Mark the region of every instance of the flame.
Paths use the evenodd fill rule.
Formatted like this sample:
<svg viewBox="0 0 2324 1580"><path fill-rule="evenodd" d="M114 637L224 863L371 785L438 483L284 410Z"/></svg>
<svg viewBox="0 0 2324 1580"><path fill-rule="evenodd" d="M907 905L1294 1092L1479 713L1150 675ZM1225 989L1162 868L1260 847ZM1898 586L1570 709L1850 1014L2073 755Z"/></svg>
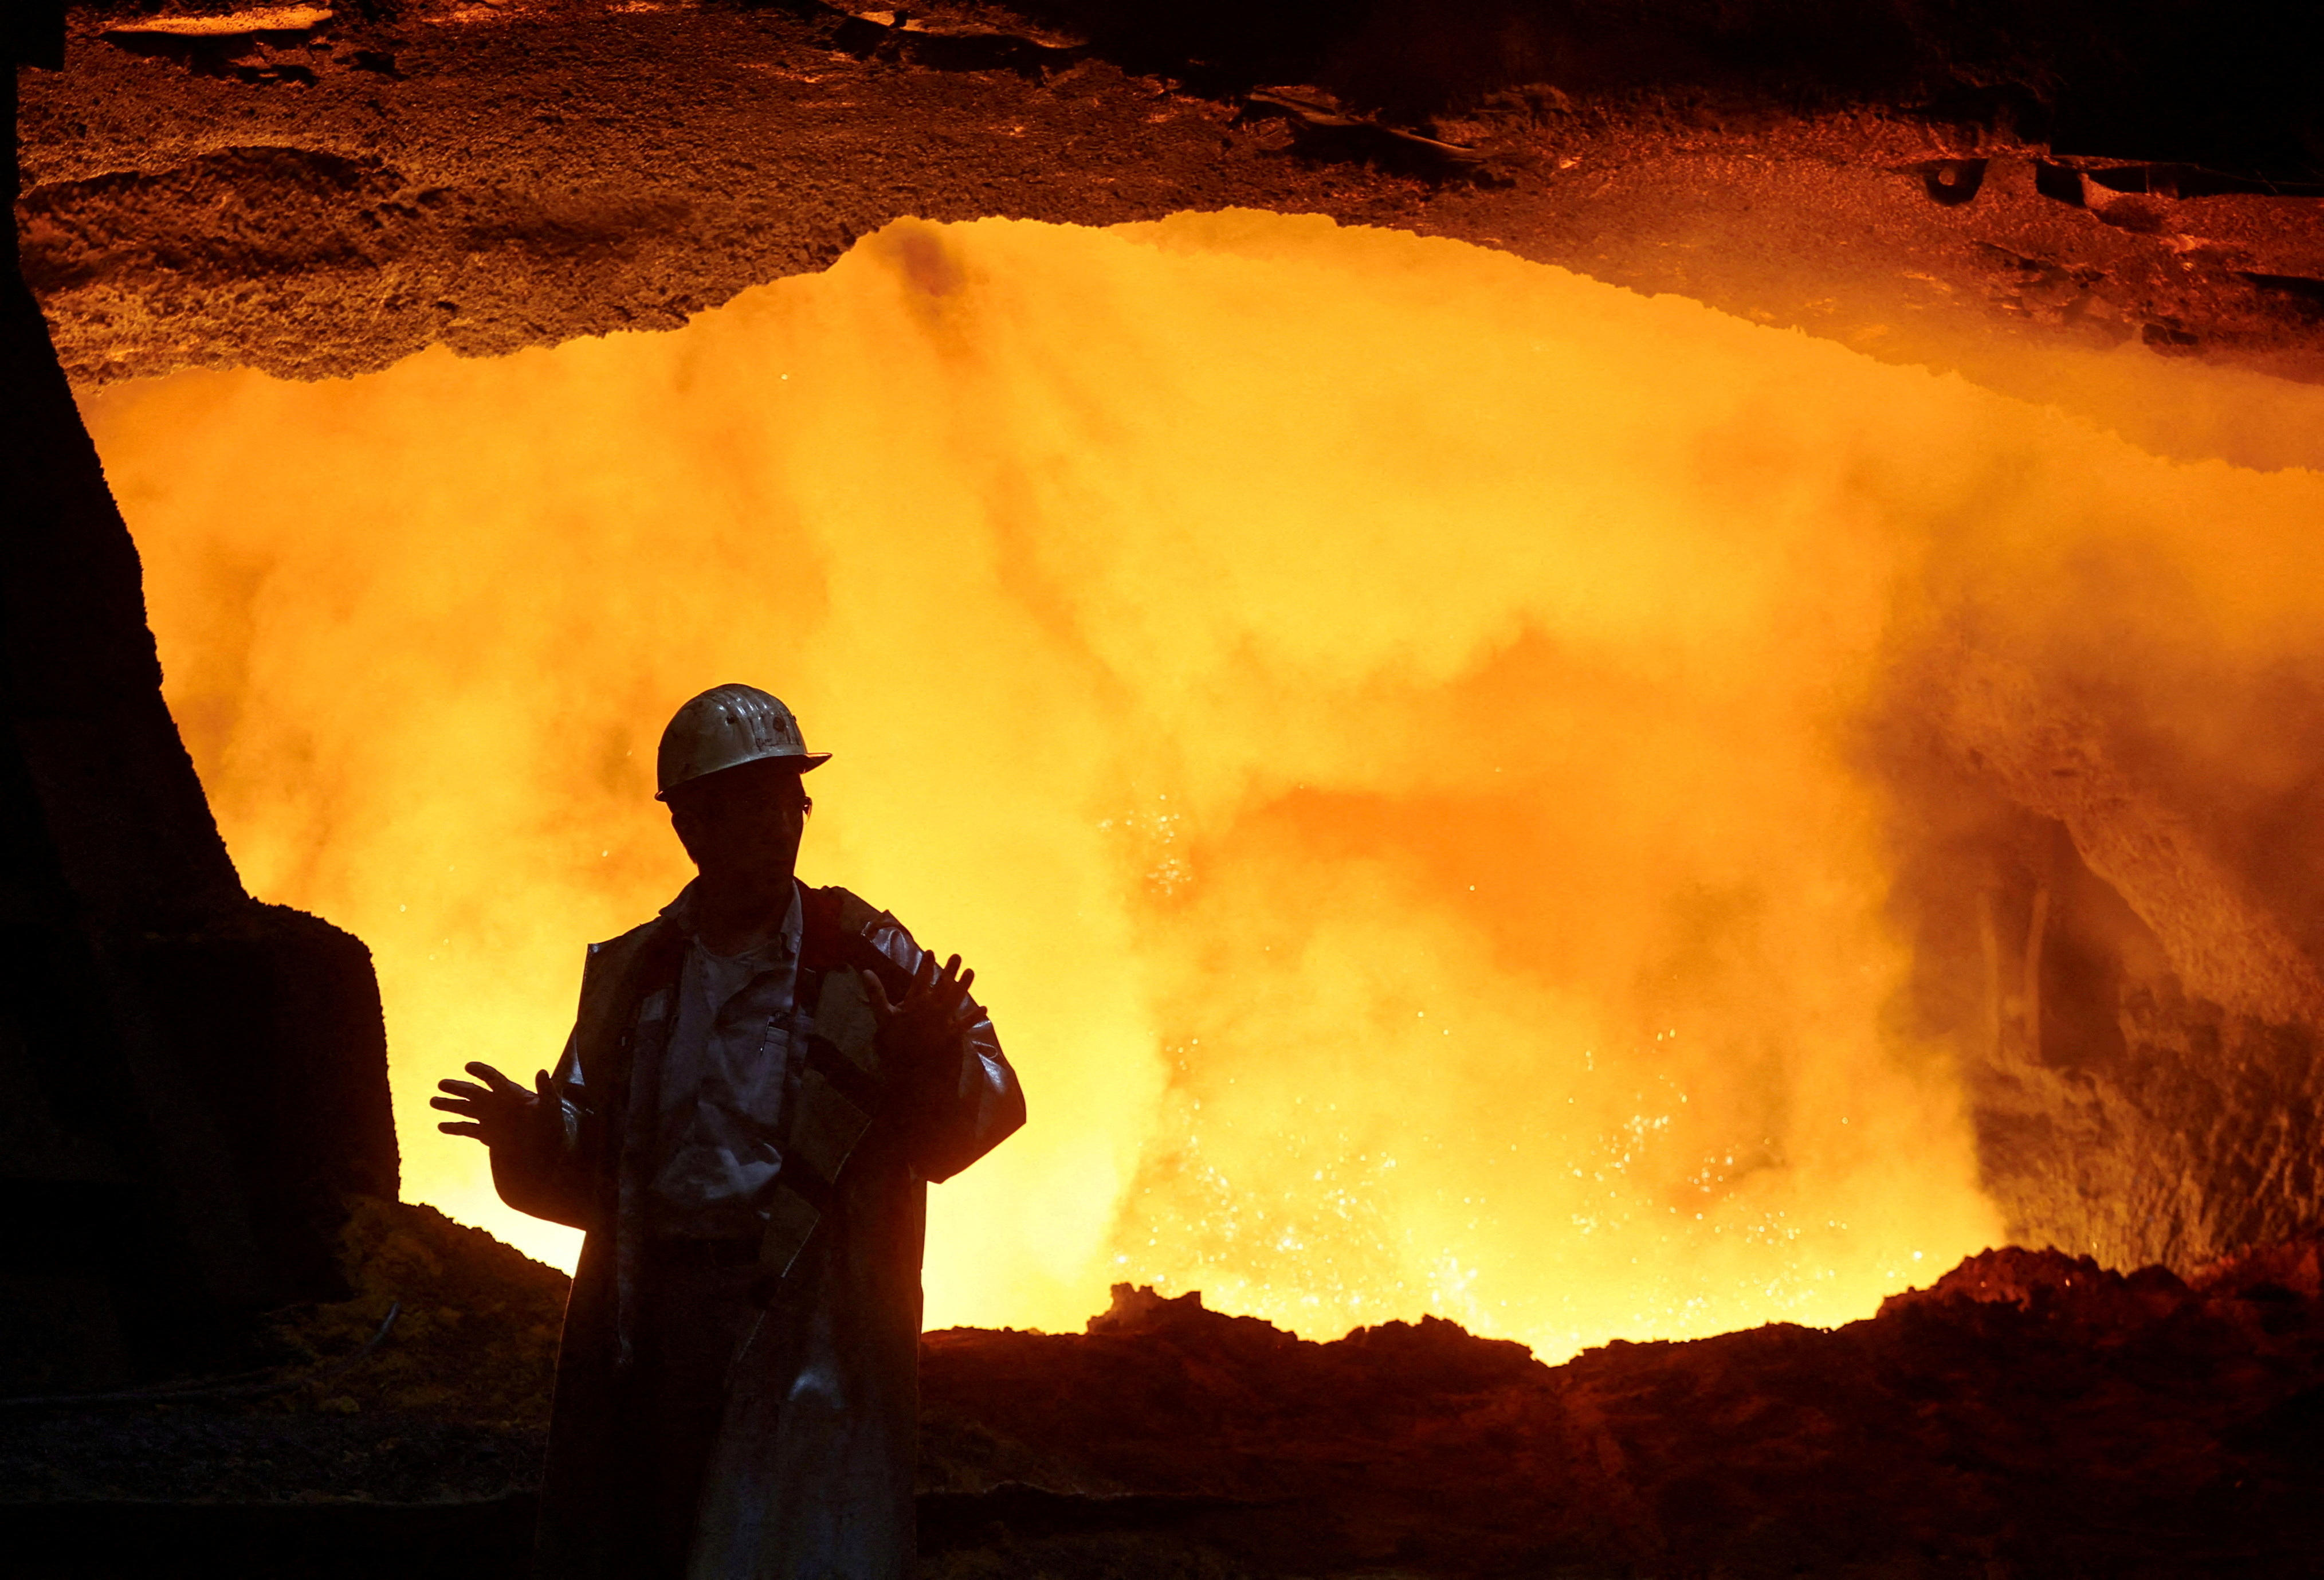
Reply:
<svg viewBox="0 0 2324 1580"><path fill-rule="evenodd" d="M1831 1324L1997 1239L1949 1052L1904 1030L1882 790L1852 746L1917 609L1938 597L2022 613L2028 642L2069 623L2072 599L2045 577L2098 543L2190 558L2190 512L2219 534L2314 514L2314 478L2165 462L2092 425L1947 377L1453 243L1231 213L1100 231L1011 222L890 226L824 274L758 288L671 334L615 336L476 362L434 351L350 382L193 372L91 397L90 424L141 550L172 706L248 885L346 925L373 947L386 1003L408 1193L569 1267L576 1237L501 1207L475 1147L435 1134L427 1094L469 1058L529 1074L554 1058L570 1016L582 944L646 919L689 874L650 796L653 742L678 701L728 679L776 689L825 750L802 872L853 887L972 964L1029 1090L1030 1128L934 1197L927 1276L930 1322L1071 1326L1121 1277L1189 1289L1314 1335L1429 1310L1561 1356L1610 1336L1683 1336L1778 1318ZM2106 388L2183 376L2145 356Z"/></svg>

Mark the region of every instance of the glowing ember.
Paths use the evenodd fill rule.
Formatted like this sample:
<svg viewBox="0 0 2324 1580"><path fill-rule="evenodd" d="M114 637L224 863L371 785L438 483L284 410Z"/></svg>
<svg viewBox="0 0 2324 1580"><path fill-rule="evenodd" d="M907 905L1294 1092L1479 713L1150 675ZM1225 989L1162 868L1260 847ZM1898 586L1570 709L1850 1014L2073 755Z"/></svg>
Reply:
<svg viewBox="0 0 2324 1580"><path fill-rule="evenodd" d="M333 19L334 14L329 8L309 5L286 5L250 9L223 14L144 16L115 27L112 32L126 34L158 34L185 37L229 37L267 32L304 32Z"/></svg>
<svg viewBox="0 0 2324 1580"><path fill-rule="evenodd" d="M1837 1322L1996 1238L1948 1059L1896 1030L1904 947L1886 929L1879 793L1849 769L1850 737L1922 588L2041 587L2060 554L2168 537L2190 513L2313 510L2314 480L2172 467L2059 415L1821 343L1456 245L1244 213L1102 233L1011 223L891 226L821 276L762 288L672 334L620 337L477 363L435 352L348 383L190 374L94 400L90 420L142 550L173 707L252 890L327 915L370 942L386 997L409 1193L561 1261L572 1238L501 1208L474 1149L437 1137L423 1102L431 1081L475 1056L528 1071L552 1059L568 1021L582 945L650 915L687 873L650 794L653 735L677 700L730 678L777 688L829 750L803 868L895 908L931 946L969 956L1032 1098L1026 1132L935 1200L930 1322L1076 1326L1120 1277L1185 1289L1315 1335L1430 1310L1561 1355L1609 1336L1687 1335L1775 1318ZM2227 480L2299 496L2208 503Z"/></svg>

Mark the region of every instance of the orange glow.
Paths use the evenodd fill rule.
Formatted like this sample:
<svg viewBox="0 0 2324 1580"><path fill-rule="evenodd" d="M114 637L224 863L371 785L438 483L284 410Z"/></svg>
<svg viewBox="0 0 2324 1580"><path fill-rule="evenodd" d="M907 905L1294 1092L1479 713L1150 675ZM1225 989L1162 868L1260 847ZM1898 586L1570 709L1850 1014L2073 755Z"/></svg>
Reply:
<svg viewBox="0 0 2324 1580"><path fill-rule="evenodd" d="M678 701L729 679L776 689L825 750L803 873L854 887L973 964L1030 1095L1029 1129L934 1198L929 1322L1073 1327L1129 1277L1316 1335L1430 1310L1559 1356L1610 1336L1683 1336L1775 1319L1838 1322L1997 1238L1946 1056L1899 1039L1877 790L1849 766L1852 731L1930 597L2009 608L2037 636L2070 624L2051 566L2098 542L2189 559L2188 519L2215 538L2316 513L2315 478L2166 463L2089 424L1928 373L1458 244L1236 213L1105 232L1016 223L890 226L823 274L760 288L686 327L466 363L438 350L350 383L194 373L93 398L90 422L143 553L171 702L248 885L349 927L374 948L385 995L408 1193L568 1266L576 1238L501 1208L476 1148L436 1135L424 1097L469 1057L529 1074L553 1058L570 1017L582 945L648 918L687 874L650 791L653 741ZM2300 605L2317 551L2281 547L2266 589L2215 579L2218 597ZM2182 376L2141 353L2107 386Z"/></svg>

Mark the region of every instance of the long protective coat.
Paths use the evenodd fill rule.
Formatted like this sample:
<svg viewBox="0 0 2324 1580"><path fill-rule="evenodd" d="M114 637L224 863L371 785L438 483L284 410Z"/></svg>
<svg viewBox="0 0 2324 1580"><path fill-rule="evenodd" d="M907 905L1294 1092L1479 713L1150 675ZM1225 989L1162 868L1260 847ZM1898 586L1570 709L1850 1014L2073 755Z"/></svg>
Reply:
<svg viewBox="0 0 2324 1580"><path fill-rule="evenodd" d="M844 890L801 888L804 924L792 1034L805 1049L804 1073L788 1096L784 1159L759 1265L768 1311L736 1355L700 1506L688 1580L901 1580L915 1558L912 1507L926 1185L964 1169L1023 1123L1023 1098L989 1021L980 1013L952 1059L911 1072L886 1067L857 969L872 971L899 1000L923 953L899 922ZM613 1534L627 1496L614 1429L619 1386L630 1356L643 1247L644 1138L625 1118L656 1113L658 1076L687 939L668 915L588 951L576 1026L555 1077L563 1112L547 1113L530 1145L494 1149L494 1183L511 1206L588 1232L567 1309L535 1563L542 1580L614 1580Z"/></svg>

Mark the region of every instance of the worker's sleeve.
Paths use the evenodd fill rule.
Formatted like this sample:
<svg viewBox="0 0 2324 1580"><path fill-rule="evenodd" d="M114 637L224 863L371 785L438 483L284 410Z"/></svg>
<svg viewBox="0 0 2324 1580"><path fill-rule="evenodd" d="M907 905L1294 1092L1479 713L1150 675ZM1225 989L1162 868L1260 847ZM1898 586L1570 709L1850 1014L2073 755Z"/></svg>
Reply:
<svg viewBox="0 0 2324 1580"><path fill-rule="evenodd" d="M1001 1050L991 1018L982 1015L961 1037L957 1083L950 1094L935 1093L919 1131L915 1150L918 1171L928 1180L942 1181L967 1168L1026 1123L1025 1101L1016 1074Z"/></svg>
<svg viewBox="0 0 2324 1580"><path fill-rule="evenodd" d="M977 1019L961 1034L956 1050L948 1050L934 1062L931 1080L911 1083L911 1088L899 1094L901 1120L916 1172L931 1182L947 1179L976 1161L1026 1123L1025 1101L1015 1072L1001 1049L993 1024L980 1006ZM909 975L919 968L923 951L892 915L882 913L866 936L897 974L889 992L899 995Z"/></svg>
<svg viewBox="0 0 2324 1580"><path fill-rule="evenodd" d="M492 1148L493 1179L505 1204L530 1215L586 1230L594 1227L596 1203L592 1183L594 1171L585 1166L587 1144L597 1120L584 1086L576 1052L578 1030L568 1040L551 1082L554 1104L535 1108L533 1127L523 1141Z"/></svg>

